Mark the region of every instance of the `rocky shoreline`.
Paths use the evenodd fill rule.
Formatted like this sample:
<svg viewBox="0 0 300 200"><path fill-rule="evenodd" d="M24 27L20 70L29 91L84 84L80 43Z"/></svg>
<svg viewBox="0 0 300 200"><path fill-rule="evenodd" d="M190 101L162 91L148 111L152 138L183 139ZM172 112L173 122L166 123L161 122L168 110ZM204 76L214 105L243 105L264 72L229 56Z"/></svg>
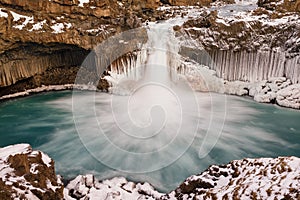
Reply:
<svg viewBox="0 0 300 200"><path fill-rule="evenodd" d="M56 175L54 167L54 161L44 153L40 151L33 150L29 144L18 144L0 148L0 199L26 199L30 200L37 199L53 200L62 199L68 200L81 199L88 199L92 200L101 199L151 199L156 200L179 199L241 199L245 198L258 199L300 199L299 183L300 179L299 175L300 171L300 158L292 157L266 158L235 160L226 165L213 165L200 174L189 177L176 189L167 194L161 193L157 191L148 183L136 183L128 181L124 178L118 177L108 180L98 180L92 175L80 175L70 181L67 185L63 185L63 179L60 175Z"/></svg>

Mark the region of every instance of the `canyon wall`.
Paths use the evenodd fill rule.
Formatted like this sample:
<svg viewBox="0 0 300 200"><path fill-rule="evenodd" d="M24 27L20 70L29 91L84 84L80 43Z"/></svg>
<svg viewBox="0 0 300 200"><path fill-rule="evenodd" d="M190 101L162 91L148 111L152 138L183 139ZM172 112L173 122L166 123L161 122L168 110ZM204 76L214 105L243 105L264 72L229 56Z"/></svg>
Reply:
<svg viewBox="0 0 300 200"><path fill-rule="evenodd" d="M156 20L157 15L154 10L161 4L158 0L137 1L125 0L121 1L113 0L97 1L91 0L87 3L81 4L79 0L70 1L58 0L50 1L46 0L38 1L4 0L0 2L0 96L44 85L74 83L79 68L89 53L98 45L110 37L127 30L137 28L141 26L142 21L149 20ZM112 45L107 48L105 61L101 62L103 68L107 67L107 63L113 62L110 55L115 53L116 49L120 50L121 46ZM91 80L96 80L102 75L103 70L99 76L94 70L87 71L91 68L86 68L88 76L84 79ZM100 89L106 89L107 87L104 80L100 80ZM127 45L127 49L132 49Z"/></svg>

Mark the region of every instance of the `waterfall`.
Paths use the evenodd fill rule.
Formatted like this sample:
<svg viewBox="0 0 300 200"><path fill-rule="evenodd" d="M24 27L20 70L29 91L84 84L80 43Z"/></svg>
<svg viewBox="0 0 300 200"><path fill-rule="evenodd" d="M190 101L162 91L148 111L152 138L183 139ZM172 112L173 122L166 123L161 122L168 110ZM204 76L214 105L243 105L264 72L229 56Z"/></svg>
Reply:
<svg viewBox="0 0 300 200"><path fill-rule="evenodd" d="M170 86L172 82L178 82L177 69L180 62L180 57L178 53L179 49L179 46L172 28L173 24L165 22L166 23L151 23L147 28L148 41L144 44L140 50L127 53L114 61L110 66L110 75L105 78L110 82L111 86L110 91L115 94L124 95L129 95L137 86L148 82L152 82L166 86Z"/></svg>
<svg viewBox="0 0 300 200"><path fill-rule="evenodd" d="M176 81L176 73L173 72L176 71L177 65L179 63L178 46L173 32L172 25L167 23L163 23L161 24L154 24L149 26L148 32L149 40L147 44L147 48L149 51L149 56L146 65L146 71L145 75L144 80L149 81L153 81L158 82L162 84L170 85L171 81Z"/></svg>

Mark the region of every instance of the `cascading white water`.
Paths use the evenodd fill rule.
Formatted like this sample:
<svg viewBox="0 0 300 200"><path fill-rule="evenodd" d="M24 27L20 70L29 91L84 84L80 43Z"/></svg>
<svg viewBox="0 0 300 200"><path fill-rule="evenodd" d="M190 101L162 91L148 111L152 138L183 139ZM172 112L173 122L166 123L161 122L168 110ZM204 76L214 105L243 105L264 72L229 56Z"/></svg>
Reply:
<svg viewBox="0 0 300 200"><path fill-rule="evenodd" d="M178 52L179 51L179 47L173 31L171 23L152 23L147 26L148 42L142 46L140 50L136 52L126 54L111 64L110 76L105 77L111 85L111 93L118 95L129 95L137 86L150 81L162 84L166 86L170 86L172 81L176 82L178 79L176 70L180 60Z"/></svg>
<svg viewBox="0 0 300 200"><path fill-rule="evenodd" d="M172 27L173 25L169 23L163 23L159 24L150 24L148 31L148 36L149 40L147 44L146 44L149 51L149 54L146 66L146 70L144 80L149 81L153 81L161 83L170 86L171 81L176 81L177 77L176 76L176 71L178 63L180 62L178 52L179 51L178 42L176 41Z"/></svg>

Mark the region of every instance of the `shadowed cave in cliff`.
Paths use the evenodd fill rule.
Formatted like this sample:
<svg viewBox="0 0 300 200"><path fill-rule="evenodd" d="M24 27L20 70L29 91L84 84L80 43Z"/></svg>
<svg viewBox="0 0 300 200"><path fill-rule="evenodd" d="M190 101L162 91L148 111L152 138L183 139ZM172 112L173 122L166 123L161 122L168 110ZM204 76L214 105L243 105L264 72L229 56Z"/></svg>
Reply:
<svg viewBox="0 0 300 200"><path fill-rule="evenodd" d="M1 88L0 95L5 95L14 92L18 92L33 88L39 87L43 85L73 84L80 66L90 51L74 45L60 44L56 43L44 45L33 43L19 43L17 47L6 52L0 55L2 67L0 73L1 79L0 86Z"/></svg>

